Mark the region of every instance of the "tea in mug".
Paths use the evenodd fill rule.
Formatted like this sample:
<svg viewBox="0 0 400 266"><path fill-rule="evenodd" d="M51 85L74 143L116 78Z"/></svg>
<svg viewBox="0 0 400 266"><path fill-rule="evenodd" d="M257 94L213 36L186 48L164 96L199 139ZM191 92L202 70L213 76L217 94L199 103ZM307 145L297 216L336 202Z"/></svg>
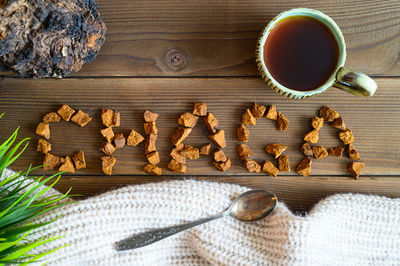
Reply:
<svg viewBox="0 0 400 266"><path fill-rule="evenodd" d="M316 89L325 83L335 70L338 64L339 56L339 46L335 37L329 28L322 22L314 18L307 16L294 16L283 19L270 31L264 46L264 62L270 73L275 80L282 85L290 89L301 91L308 91Z"/></svg>

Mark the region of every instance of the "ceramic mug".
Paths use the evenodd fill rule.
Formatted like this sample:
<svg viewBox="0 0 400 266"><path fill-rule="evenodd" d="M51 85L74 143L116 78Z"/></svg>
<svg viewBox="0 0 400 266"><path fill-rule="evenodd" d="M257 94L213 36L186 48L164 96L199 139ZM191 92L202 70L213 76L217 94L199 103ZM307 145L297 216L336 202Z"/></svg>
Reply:
<svg viewBox="0 0 400 266"><path fill-rule="evenodd" d="M286 96L290 98L299 99L310 97L323 92L327 89L332 86L353 94L361 96L371 96L375 93L377 86L374 80L366 75L360 72L352 70L344 66L346 58L346 47L343 35L338 26L330 17L319 11L311 9L301 8L293 9L281 13L269 22L258 41L256 53L256 59L257 65L262 77L269 87L273 88L277 92L282 95ZM336 67L325 83L315 89L308 91L301 91L292 89L284 86L275 80L270 73L264 61L264 46L269 34L274 27L276 25L284 19L293 16L307 16L316 19L326 25L333 34L336 39L339 49L339 59Z"/></svg>

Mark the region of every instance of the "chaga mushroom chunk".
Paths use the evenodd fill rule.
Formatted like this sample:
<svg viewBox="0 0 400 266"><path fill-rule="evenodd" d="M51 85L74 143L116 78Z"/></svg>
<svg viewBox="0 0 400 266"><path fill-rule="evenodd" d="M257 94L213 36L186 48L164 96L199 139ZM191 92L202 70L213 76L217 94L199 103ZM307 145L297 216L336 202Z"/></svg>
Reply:
<svg viewBox="0 0 400 266"><path fill-rule="evenodd" d="M224 162L215 162L214 160L213 165L213 166L220 171L224 172L224 171L228 170L231 166L231 161L228 157L227 160Z"/></svg>
<svg viewBox="0 0 400 266"><path fill-rule="evenodd" d="M127 139L127 145L130 146L136 146L144 140L144 137L139 133L132 129Z"/></svg>
<svg viewBox="0 0 400 266"><path fill-rule="evenodd" d="M43 137L47 139L50 139L50 128L48 123L42 122L40 123L39 123L36 130L36 134L38 134L38 135Z"/></svg>
<svg viewBox="0 0 400 266"><path fill-rule="evenodd" d="M208 129L211 133L216 133L218 125L218 121L217 119L212 113L208 113L207 116L203 117L204 124L205 124Z"/></svg>
<svg viewBox="0 0 400 266"><path fill-rule="evenodd" d="M85 151L81 150L80 151L73 155L73 159L75 166L76 170L86 168L86 163L85 159L84 152Z"/></svg>
<svg viewBox="0 0 400 266"><path fill-rule="evenodd" d="M155 165L159 163L160 161L159 153L156 151L146 154L146 157L149 163L153 165Z"/></svg>
<svg viewBox="0 0 400 266"><path fill-rule="evenodd" d="M70 73L79 71L85 63L92 61L96 56L105 39L106 27L101 18L96 2L92 0L64 0L40 1L36 0L24 1L11 0L7 1L1 0L0 5L0 25L0 66L16 72L25 77L63 77Z"/></svg>
<svg viewBox="0 0 400 266"><path fill-rule="evenodd" d="M262 169L262 171L268 174L268 175L276 177L279 172L279 171L271 162L267 161L266 160L263 164Z"/></svg>
<svg viewBox="0 0 400 266"><path fill-rule="evenodd" d="M72 159L68 156L66 156L65 161L59 168L60 173L61 172L64 172L75 173L75 169Z"/></svg>
<svg viewBox="0 0 400 266"><path fill-rule="evenodd" d="M155 122L157 119L159 115L159 114L151 112L151 111L146 110L143 114L143 119L144 117L145 122Z"/></svg>
<svg viewBox="0 0 400 266"><path fill-rule="evenodd" d="M144 171L151 175L158 176L160 176L162 173L162 169L159 167L155 165L151 164L146 164L143 168Z"/></svg>
<svg viewBox="0 0 400 266"><path fill-rule="evenodd" d="M49 112L51 113L47 113L43 118L43 122L47 123L54 122L59 122L61 118L56 112Z"/></svg>
<svg viewBox="0 0 400 266"><path fill-rule="evenodd" d="M195 115L200 116L206 116L207 114L207 104L202 102L197 102L199 103L194 103L193 108L193 112L191 112Z"/></svg>
<svg viewBox="0 0 400 266"><path fill-rule="evenodd" d="M200 153L202 155L209 155L211 150L211 145L210 143L208 144L202 145L200 148L199 154Z"/></svg>
<svg viewBox="0 0 400 266"><path fill-rule="evenodd" d="M39 139L37 147L37 151L42 153L45 154L46 154L51 151L51 145L48 141L41 139Z"/></svg>
<svg viewBox="0 0 400 266"><path fill-rule="evenodd" d="M185 147L181 150L178 152L187 159L194 160L199 158L199 149L196 148L189 145L185 145Z"/></svg>
<svg viewBox="0 0 400 266"><path fill-rule="evenodd" d="M250 141L249 140L250 133L249 129L247 129L243 123L237 128L236 132L237 134L237 141L246 142Z"/></svg>
<svg viewBox="0 0 400 266"><path fill-rule="evenodd" d="M120 125L120 113L111 109L103 108L102 111L101 116L103 125L104 125L107 127L119 127Z"/></svg>
<svg viewBox="0 0 400 266"><path fill-rule="evenodd" d="M108 128L107 128L100 130L101 135L108 141L106 142L112 142L115 136L112 128L110 127Z"/></svg>
<svg viewBox="0 0 400 266"><path fill-rule="evenodd" d="M112 172L113 168L117 161L115 157L111 156L103 156L102 158L101 156L102 166L102 171L107 175L112 175Z"/></svg>
<svg viewBox="0 0 400 266"><path fill-rule="evenodd" d="M183 115L182 113L178 119L178 124L179 124L185 127L193 128L197 124L199 117L189 112L184 112Z"/></svg>
<svg viewBox="0 0 400 266"><path fill-rule="evenodd" d="M180 173L186 173L187 167L183 164L173 159L171 159L168 165L168 169L169 169L175 172Z"/></svg>
<svg viewBox="0 0 400 266"><path fill-rule="evenodd" d="M221 148L225 148L226 146L225 131L223 130L216 130L218 131L214 134L210 134L209 137L209 139L214 142L217 146Z"/></svg>
<svg viewBox="0 0 400 266"><path fill-rule="evenodd" d="M79 110L71 117L71 121L77 124L82 127L83 127L91 121L92 119L87 113L80 110Z"/></svg>

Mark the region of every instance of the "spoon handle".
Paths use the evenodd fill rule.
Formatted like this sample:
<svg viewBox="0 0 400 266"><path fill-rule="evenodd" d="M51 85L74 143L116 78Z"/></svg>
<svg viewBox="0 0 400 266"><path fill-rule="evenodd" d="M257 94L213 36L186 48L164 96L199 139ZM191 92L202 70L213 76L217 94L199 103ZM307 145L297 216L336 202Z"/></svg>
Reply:
<svg viewBox="0 0 400 266"><path fill-rule="evenodd" d="M226 212L221 214L217 215L182 224L174 226L156 229L149 231L137 234L130 237L122 240L116 243L115 248L118 251L122 251L127 250L134 249L146 246L185 230L204 223L220 218L226 215Z"/></svg>

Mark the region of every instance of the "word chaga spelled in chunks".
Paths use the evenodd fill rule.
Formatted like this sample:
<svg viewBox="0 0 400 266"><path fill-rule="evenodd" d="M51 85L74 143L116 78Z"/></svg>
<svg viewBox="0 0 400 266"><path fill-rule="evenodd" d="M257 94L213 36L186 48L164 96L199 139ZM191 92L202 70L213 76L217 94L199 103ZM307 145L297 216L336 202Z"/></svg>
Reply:
<svg viewBox="0 0 400 266"><path fill-rule="evenodd" d="M347 169L352 176L356 179L357 179L365 165L364 163L358 162L350 162L347 167Z"/></svg>
<svg viewBox="0 0 400 266"><path fill-rule="evenodd" d="M39 139L37 147L37 151L41 153L46 154L51 151L51 143L48 142L48 141L41 139Z"/></svg>
<svg viewBox="0 0 400 266"><path fill-rule="evenodd" d="M108 175L112 175L112 171L114 166L115 166L117 160L116 159L114 156L103 156L101 157L102 165L102 170L104 174Z"/></svg>
<svg viewBox="0 0 400 266"><path fill-rule="evenodd" d="M101 117L103 125L107 127L119 127L120 125L120 113L116 111L107 108L103 108L101 113Z"/></svg>

